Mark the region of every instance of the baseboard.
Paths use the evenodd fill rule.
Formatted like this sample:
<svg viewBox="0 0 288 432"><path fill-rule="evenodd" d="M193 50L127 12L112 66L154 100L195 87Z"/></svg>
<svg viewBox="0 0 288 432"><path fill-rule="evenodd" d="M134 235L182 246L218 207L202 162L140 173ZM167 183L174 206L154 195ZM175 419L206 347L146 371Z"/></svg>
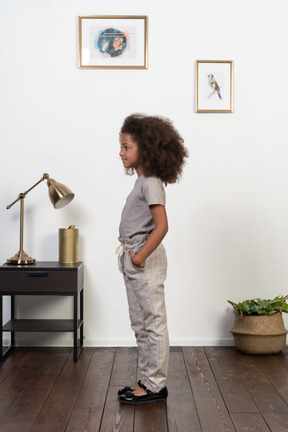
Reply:
<svg viewBox="0 0 288 432"><path fill-rule="evenodd" d="M37 335L36 337L31 334L19 335L15 339L15 345L21 347L71 347L73 346L73 339L64 334L63 336L60 334L56 336L51 336L51 332L44 335L42 332L42 337ZM174 339L170 340L170 346L233 346L234 342L232 338L223 338L221 339ZM84 339L84 347L125 347L136 346L135 339L113 339L109 340L93 339ZM5 342L4 338L4 345L9 344L9 339Z"/></svg>
<svg viewBox="0 0 288 432"><path fill-rule="evenodd" d="M170 340L170 346L233 346L234 344L233 338L224 338L222 339L192 339L186 340L180 339ZM136 346L135 340L127 340L85 340L84 345L88 347L95 347L99 346L103 347L108 346L114 347L121 346L125 347Z"/></svg>

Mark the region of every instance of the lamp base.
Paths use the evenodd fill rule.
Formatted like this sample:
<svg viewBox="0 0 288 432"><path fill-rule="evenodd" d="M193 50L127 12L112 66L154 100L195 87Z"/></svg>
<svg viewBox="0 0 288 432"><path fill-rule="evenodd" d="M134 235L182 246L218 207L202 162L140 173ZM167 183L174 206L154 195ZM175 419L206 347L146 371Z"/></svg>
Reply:
<svg viewBox="0 0 288 432"><path fill-rule="evenodd" d="M7 264L20 265L34 264L36 261L36 259L29 257L29 255L22 250L19 250L14 256L9 259L6 260Z"/></svg>

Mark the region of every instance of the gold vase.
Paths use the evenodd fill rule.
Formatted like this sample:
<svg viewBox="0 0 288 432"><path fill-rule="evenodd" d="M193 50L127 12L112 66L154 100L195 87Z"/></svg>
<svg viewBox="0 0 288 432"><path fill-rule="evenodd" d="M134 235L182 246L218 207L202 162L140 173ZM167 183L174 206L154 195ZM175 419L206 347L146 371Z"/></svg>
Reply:
<svg viewBox="0 0 288 432"><path fill-rule="evenodd" d="M78 241L79 229L75 228L72 224L69 228L59 228L59 263L78 263Z"/></svg>

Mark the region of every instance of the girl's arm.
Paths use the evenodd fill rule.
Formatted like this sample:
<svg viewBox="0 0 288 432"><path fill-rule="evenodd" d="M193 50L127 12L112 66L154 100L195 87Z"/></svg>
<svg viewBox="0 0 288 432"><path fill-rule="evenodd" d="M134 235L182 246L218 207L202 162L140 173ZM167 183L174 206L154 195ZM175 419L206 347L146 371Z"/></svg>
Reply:
<svg viewBox="0 0 288 432"><path fill-rule="evenodd" d="M166 210L164 205L151 205L150 208L155 227L149 236L146 242L140 251L136 254L131 250L129 250L131 260L134 265L138 267L143 267L144 262L159 245L165 236L168 231L168 222L167 217Z"/></svg>

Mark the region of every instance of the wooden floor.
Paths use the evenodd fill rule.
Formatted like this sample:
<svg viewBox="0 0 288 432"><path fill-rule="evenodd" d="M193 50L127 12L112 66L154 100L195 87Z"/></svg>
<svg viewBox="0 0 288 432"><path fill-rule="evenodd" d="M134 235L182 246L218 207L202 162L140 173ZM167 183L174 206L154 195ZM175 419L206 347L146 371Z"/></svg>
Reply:
<svg viewBox="0 0 288 432"><path fill-rule="evenodd" d="M185 432L245 432L249 431L258 432L288 432L288 350L276 355L266 356L251 356L239 353L232 347L171 347L169 378L167 383L169 394L167 404L151 404L140 407L124 406L119 403L117 396L118 389L137 380L137 348L84 348L77 363L73 362L72 348L63 348L15 349L8 354L0 366L0 432L46 431L51 432Z"/></svg>

